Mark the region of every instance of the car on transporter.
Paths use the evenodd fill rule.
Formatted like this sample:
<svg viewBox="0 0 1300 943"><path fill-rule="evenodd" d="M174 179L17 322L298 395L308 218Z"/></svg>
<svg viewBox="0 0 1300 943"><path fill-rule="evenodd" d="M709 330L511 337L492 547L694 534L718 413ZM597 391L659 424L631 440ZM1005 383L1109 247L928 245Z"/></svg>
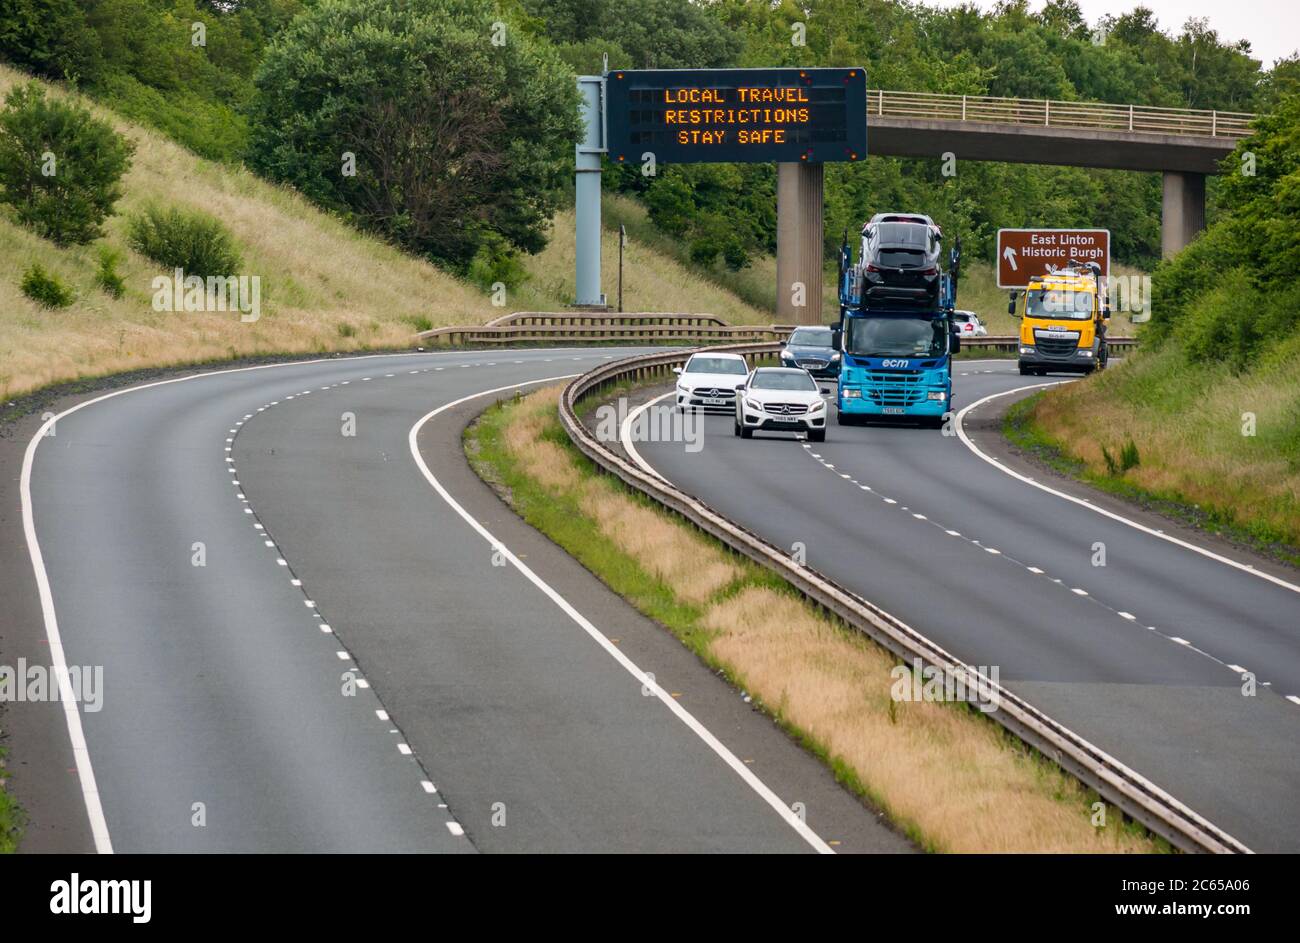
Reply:
<svg viewBox="0 0 1300 943"><path fill-rule="evenodd" d="M678 411L733 412L737 386L744 382L750 370L743 356L731 353L701 351L692 355L682 367L674 368L677 378L675 389L675 404Z"/></svg>
<svg viewBox="0 0 1300 943"><path fill-rule="evenodd" d="M817 381L805 369L784 367L760 367L751 372L745 383L736 388L734 434L749 440L755 431L806 433L809 441L820 442L825 440L828 409Z"/></svg>

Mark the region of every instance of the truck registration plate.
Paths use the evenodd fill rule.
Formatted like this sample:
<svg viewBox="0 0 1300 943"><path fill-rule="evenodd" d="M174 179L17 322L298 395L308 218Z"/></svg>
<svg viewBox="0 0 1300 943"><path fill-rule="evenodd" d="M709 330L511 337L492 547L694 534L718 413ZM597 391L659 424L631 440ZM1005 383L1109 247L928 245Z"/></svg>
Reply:
<svg viewBox="0 0 1300 943"><path fill-rule="evenodd" d="M905 413L905 409L902 407L883 407L883 414L896 415L900 415Z"/></svg>

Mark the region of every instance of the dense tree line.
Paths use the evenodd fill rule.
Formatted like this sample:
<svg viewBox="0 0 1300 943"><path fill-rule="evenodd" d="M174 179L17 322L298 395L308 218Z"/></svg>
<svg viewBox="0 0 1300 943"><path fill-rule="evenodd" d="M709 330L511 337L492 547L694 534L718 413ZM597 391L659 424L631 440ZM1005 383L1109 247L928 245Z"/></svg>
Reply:
<svg viewBox="0 0 1300 943"><path fill-rule="evenodd" d="M1294 58L1265 73L1244 44L1226 41L1200 21L1161 25L1146 8L1089 24L1074 0L1053 0L1035 10L1024 0L1007 0L988 13L969 5L941 9L888 0L323 0L0 0L0 57L46 77L74 83L130 117L157 126L204 156L250 164L409 248L459 266L484 249L491 269L512 251L538 248L540 219L568 189L560 169L574 124L557 120L546 104L572 105L556 76L599 71L607 55L610 67L866 66L871 87L1244 111L1268 108L1300 85L1300 63ZM878 208L929 211L976 256L988 256L999 226L1104 224L1112 230L1115 256L1138 265L1153 264L1159 251L1159 178L1151 174L967 162L958 154L957 176L943 176L940 160L870 157L864 164L827 168L827 248ZM775 245L774 168L766 164L662 167L654 179L621 167L607 179L645 202L657 226L688 243L697 262L741 267ZM440 30L473 21L451 59L434 49L417 56L408 43L414 31L439 44L444 32L415 24L441 17ZM341 179L333 168L344 149L356 154L363 174ZM487 147L524 167L488 173ZM488 28L507 23L510 42L489 48ZM355 30L351 39L321 34L311 22ZM436 134L425 146L394 133ZM427 92L448 107L416 107ZM357 56L391 60L358 67ZM468 200L490 202L476 214ZM512 92L526 82L532 97ZM798 25L807 42L792 43ZM393 63L415 64L411 75Z"/></svg>

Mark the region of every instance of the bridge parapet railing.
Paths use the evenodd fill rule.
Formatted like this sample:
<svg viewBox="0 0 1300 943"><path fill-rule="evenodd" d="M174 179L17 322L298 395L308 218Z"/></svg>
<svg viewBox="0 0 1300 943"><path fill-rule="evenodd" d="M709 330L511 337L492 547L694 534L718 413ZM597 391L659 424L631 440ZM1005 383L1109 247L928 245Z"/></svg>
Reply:
<svg viewBox="0 0 1300 943"><path fill-rule="evenodd" d="M867 92L868 116L925 119L1164 134L1235 139L1250 136L1254 114L1210 110L1163 108L1149 106L914 92L872 89Z"/></svg>

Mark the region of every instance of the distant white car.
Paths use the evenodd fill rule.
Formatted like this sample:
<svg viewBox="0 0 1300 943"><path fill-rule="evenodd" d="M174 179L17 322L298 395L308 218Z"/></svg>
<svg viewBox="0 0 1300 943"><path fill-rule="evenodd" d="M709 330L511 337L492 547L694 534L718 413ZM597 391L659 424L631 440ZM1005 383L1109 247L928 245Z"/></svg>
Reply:
<svg viewBox="0 0 1300 943"><path fill-rule="evenodd" d="M963 337L978 336L987 336L987 328L975 313L971 311L959 310L953 312L952 318Z"/></svg>
<svg viewBox="0 0 1300 943"><path fill-rule="evenodd" d="M825 440L827 407L818 384L806 370L794 368L763 367L754 370L736 393L734 435L750 439L755 431L807 432L809 441L820 442Z"/></svg>
<svg viewBox="0 0 1300 943"><path fill-rule="evenodd" d="M749 372L748 364L739 354L706 352L694 353L683 367L675 368L674 372L678 374L676 386L676 406L679 411L695 410L729 412L734 410L736 387L745 382Z"/></svg>

